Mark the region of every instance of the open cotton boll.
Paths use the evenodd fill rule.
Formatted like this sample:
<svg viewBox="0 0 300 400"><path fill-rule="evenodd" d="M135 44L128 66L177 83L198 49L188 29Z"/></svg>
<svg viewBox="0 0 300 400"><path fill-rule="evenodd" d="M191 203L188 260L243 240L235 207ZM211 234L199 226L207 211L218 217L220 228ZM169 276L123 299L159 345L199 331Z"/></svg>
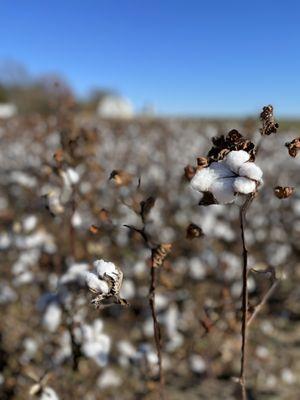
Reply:
<svg viewBox="0 0 300 400"><path fill-rule="evenodd" d="M240 176L244 176L251 179L261 182L263 173L261 169L256 165L252 162L246 162L241 166L239 170L239 174Z"/></svg>
<svg viewBox="0 0 300 400"><path fill-rule="evenodd" d="M96 275L90 272L87 272L85 277L86 283L88 287L92 292L97 293L101 293L108 294L109 292L109 288L108 284L104 281L100 280Z"/></svg>
<svg viewBox="0 0 300 400"><path fill-rule="evenodd" d="M233 188L234 178L225 178L223 179L219 179L214 182L211 186L211 191L213 195L219 204L226 204L232 202L234 199L234 192Z"/></svg>
<svg viewBox="0 0 300 400"><path fill-rule="evenodd" d="M225 160L225 161L227 165L230 169L231 170L237 174L239 169L245 162L249 161L250 157L250 156L247 152L243 150L238 150L240 151L232 151L229 153L228 154Z"/></svg>
<svg viewBox="0 0 300 400"><path fill-rule="evenodd" d="M252 180L249 179L245 177L239 177L234 180L234 184L233 186L235 191L242 194L248 194L253 193L256 189L256 183Z"/></svg>
<svg viewBox="0 0 300 400"><path fill-rule="evenodd" d="M97 260L94 262L94 266L96 270L99 277L99 278L103 278L105 273L106 274L114 279L115 277L118 272L115 265L111 262L107 262L103 260Z"/></svg>
<svg viewBox="0 0 300 400"><path fill-rule="evenodd" d="M197 171L195 175L192 179L190 184L193 189L202 192L208 191L211 185L215 179L215 175L213 171L209 168L204 168L198 171Z"/></svg>

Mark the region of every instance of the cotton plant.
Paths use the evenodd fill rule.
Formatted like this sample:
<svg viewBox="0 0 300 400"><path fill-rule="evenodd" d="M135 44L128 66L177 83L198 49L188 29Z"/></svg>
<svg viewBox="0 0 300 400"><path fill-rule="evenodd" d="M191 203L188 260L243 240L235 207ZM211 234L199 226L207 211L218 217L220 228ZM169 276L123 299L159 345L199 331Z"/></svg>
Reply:
<svg viewBox="0 0 300 400"><path fill-rule="evenodd" d="M122 286L123 278L123 273L114 263L105 261L101 259L94 262L94 272L87 272L85 278L87 287L95 296L91 302L96 308L100 308L104 307L103 303L105 300L110 299L115 303L123 305L128 305L127 301L121 298L119 294Z"/></svg>
<svg viewBox="0 0 300 400"><path fill-rule="evenodd" d="M190 181L191 188L201 193L199 206L208 206L214 204L226 204L235 203L238 198L243 197L244 201L240 208L240 224L243 249L242 290L242 318L241 322L242 326L241 364L239 382L241 386L242 396L243 400L247 399L245 375L246 361L247 327L256 314L256 311L251 316L249 312L248 291L248 253L245 241L245 227L246 213L253 200L256 196L263 182L263 173L261 169L255 162L258 147L254 145L251 141L245 138L237 130L232 130L225 136L215 137L212 139L213 145L206 157L199 157L197 160L197 167L187 166L185 169L185 175ZM261 137L277 132L278 126L274 119L272 106L266 106L263 110L260 116L262 122ZM276 280L275 273L272 273L273 282L270 289L271 293L275 286ZM269 292L264 296L269 296Z"/></svg>

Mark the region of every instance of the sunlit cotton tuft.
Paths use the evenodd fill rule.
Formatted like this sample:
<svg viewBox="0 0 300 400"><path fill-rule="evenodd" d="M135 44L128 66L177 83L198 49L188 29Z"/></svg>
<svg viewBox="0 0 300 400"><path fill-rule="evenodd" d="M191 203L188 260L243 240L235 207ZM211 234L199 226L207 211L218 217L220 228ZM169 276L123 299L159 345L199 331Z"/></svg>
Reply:
<svg viewBox="0 0 300 400"><path fill-rule="evenodd" d="M123 273L116 265L111 262L107 262L103 260L98 260L94 262L94 272L86 272L85 279L86 284L92 293L96 294L96 296L93 300L92 303L97 307L101 306L102 301L110 297L116 296L121 303L123 299L119 299L119 293L122 285L123 277Z"/></svg>
<svg viewBox="0 0 300 400"><path fill-rule="evenodd" d="M248 153L242 150L237 151L231 151L224 160L217 162L212 162L208 167L200 169L195 175L191 181L191 187L201 193L210 192L218 204L227 204L233 202L238 194L249 194L254 193L262 182L262 170L253 162L249 161L250 157Z"/></svg>

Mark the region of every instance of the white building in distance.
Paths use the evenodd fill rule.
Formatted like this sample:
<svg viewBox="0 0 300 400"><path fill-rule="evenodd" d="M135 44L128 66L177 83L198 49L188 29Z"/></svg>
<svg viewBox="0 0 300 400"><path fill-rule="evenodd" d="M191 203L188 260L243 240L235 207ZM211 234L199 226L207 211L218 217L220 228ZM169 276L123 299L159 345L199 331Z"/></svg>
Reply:
<svg viewBox="0 0 300 400"><path fill-rule="evenodd" d="M116 118L129 119L134 116L134 111L132 103L127 99L117 95L110 94L103 97L99 102L97 109L97 114L102 117L107 118Z"/></svg>
<svg viewBox="0 0 300 400"><path fill-rule="evenodd" d="M12 117L16 115L17 113L17 108L15 104L11 103L0 103L0 119L7 119Z"/></svg>

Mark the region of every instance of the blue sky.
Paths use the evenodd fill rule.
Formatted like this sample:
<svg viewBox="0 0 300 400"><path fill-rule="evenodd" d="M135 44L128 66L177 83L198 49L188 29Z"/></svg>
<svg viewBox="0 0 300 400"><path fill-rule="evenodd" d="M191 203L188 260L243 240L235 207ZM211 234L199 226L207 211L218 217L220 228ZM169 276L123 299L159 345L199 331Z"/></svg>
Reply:
<svg viewBox="0 0 300 400"><path fill-rule="evenodd" d="M76 0L70 1L2 0L0 15L0 59L13 59L24 63L32 74L41 74L47 72L58 72L67 78L78 94L83 95L92 87L114 88L131 99L138 109L146 103L153 103L159 112L167 114L218 115L236 115L256 113L264 103L273 103L281 115L300 116L300 1L225 1L113 0Z"/></svg>

